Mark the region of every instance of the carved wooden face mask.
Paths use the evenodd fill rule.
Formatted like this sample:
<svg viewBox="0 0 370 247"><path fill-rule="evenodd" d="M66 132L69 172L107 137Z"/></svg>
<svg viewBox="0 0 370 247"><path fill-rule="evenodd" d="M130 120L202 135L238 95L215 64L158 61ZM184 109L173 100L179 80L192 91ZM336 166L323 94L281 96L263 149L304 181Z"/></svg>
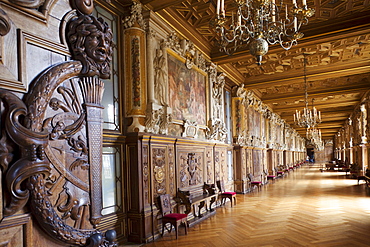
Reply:
<svg viewBox="0 0 370 247"><path fill-rule="evenodd" d="M76 60L80 60L84 67L82 73L88 76L100 75L98 76L106 80L110 75L110 64L112 53L112 40L113 36L111 30L107 24L102 18L97 18L93 16L80 16L72 20L69 25L68 38L71 52Z"/></svg>

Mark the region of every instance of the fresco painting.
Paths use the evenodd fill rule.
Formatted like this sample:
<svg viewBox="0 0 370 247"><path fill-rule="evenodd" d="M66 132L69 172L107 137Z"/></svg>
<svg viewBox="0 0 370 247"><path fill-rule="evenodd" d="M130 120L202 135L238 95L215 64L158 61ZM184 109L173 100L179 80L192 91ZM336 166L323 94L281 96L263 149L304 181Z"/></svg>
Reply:
<svg viewBox="0 0 370 247"><path fill-rule="evenodd" d="M206 76L194 69L187 69L184 63L169 54L168 55L168 72L169 94L169 105L172 109L173 118L175 119L182 120L187 119L201 125L206 125Z"/></svg>

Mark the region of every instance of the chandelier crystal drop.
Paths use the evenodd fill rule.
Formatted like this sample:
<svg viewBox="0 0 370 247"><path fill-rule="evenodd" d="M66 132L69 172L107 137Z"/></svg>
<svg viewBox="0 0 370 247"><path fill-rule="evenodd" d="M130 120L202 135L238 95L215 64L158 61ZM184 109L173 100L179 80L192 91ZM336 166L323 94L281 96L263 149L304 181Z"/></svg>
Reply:
<svg viewBox="0 0 370 247"><path fill-rule="evenodd" d="M223 50L226 54L231 55L240 48L244 48L249 45L250 53L257 58L257 64L261 65L263 55L267 54L269 45L280 44L285 50L289 50L293 45L297 44L297 40L303 37L303 33L299 32L301 26L308 23L308 18L314 15L315 11L307 6L306 0L302 0L302 7L298 7L297 0L293 0L288 4L287 0L270 0L233 0L237 6L237 11L226 14L226 12L224 0L217 0L216 18L211 21L211 26L214 27L217 35L217 40L220 46L220 50Z"/></svg>
<svg viewBox="0 0 370 247"><path fill-rule="evenodd" d="M305 94L305 107L302 112L297 110L293 116L294 118L294 122L297 126L307 128L314 127L321 123L321 112L316 109L313 104L313 98L312 101L312 109L309 108L308 101L308 87L307 82L306 67L307 61L305 53L304 55L304 74Z"/></svg>

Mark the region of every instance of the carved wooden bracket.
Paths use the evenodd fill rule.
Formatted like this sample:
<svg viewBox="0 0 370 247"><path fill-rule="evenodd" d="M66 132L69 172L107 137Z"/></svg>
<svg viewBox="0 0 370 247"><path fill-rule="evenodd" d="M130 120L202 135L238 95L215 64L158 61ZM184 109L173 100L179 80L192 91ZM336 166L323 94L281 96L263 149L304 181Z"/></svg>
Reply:
<svg viewBox="0 0 370 247"><path fill-rule="evenodd" d="M0 97L5 107L2 135L0 149L0 165L5 175L9 200L3 212L7 216L13 215L29 203L33 215L45 232L55 239L70 245L102 247L107 246L118 246L115 242L116 234L114 230L108 231L104 235L96 229L101 219L102 199L101 169L102 163L102 109L101 102L105 84L98 78L109 78L110 69L112 34L108 25L102 20L89 15L80 15L69 22L68 37L69 45L75 60L53 65L38 75L31 83L29 91L22 100L8 91L0 89Z"/></svg>

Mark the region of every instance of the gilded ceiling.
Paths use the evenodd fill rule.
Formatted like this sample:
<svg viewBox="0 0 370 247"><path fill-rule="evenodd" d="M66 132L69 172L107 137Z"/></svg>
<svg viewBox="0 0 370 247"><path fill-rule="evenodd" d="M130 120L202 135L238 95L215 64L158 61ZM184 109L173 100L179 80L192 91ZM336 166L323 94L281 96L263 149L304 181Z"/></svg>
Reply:
<svg viewBox="0 0 370 247"><path fill-rule="evenodd" d="M293 114L296 109L302 110L305 104L304 95L303 62L305 53L307 60L307 74L309 103L322 112L322 123L318 126L321 130L324 138L332 138L338 131L359 104L370 87L370 5L369 0L354 0L350 1L340 0L307 0L308 7L315 9L315 15L309 19L309 23L300 30L305 34L303 38L299 40L298 45L287 51L278 46L270 46L269 51L263 58L262 65L258 66L255 61L255 57L250 55L248 49L239 51L230 57L219 50L215 41L215 34L209 24L215 16L216 0L174 0L141 0L145 7L155 12L172 24L177 31L190 39L228 75L228 82L230 87L244 83L249 90L253 90L273 111L277 113L293 127ZM226 13L230 16L235 7L234 0L225 0ZM295 128L304 137L305 130L301 128Z"/></svg>

